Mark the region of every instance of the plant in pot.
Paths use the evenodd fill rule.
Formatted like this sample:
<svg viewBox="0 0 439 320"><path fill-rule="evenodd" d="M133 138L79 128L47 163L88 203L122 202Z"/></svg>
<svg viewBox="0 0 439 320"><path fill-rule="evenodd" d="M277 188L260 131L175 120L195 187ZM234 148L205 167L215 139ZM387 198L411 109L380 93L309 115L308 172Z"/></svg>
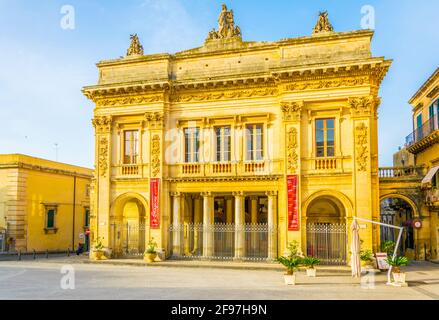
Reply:
<svg viewBox="0 0 439 320"><path fill-rule="evenodd" d="M373 253L371 250L367 249L368 250L361 250L360 253L360 258L362 266L372 266L373 264Z"/></svg>
<svg viewBox="0 0 439 320"><path fill-rule="evenodd" d="M308 257L303 258L302 263L306 268L306 273L308 277L316 277L316 270L314 266L319 264L320 262L321 261L317 258L310 256L306 256Z"/></svg>
<svg viewBox="0 0 439 320"><path fill-rule="evenodd" d="M98 238L95 245L94 246L93 250L94 254L94 258L97 260L101 260L104 258L104 254L105 248L100 238Z"/></svg>
<svg viewBox="0 0 439 320"><path fill-rule="evenodd" d="M409 262L408 258L404 256L396 256L394 257L387 257L386 261L392 268L392 273L394 281L397 284L405 284L406 278L406 274L400 271L402 266L407 266Z"/></svg>
<svg viewBox="0 0 439 320"><path fill-rule="evenodd" d="M154 262L157 256L157 252L156 247L157 249L157 244L154 240L154 238L150 238L152 239L148 242L148 246L144 254L144 260L149 263L150 263Z"/></svg>
<svg viewBox="0 0 439 320"><path fill-rule="evenodd" d="M386 253L389 257L390 256L392 255L395 248L396 243L394 241L388 240L384 240L386 241L381 242L381 251Z"/></svg>
<svg viewBox="0 0 439 320"><path fill-rule="evenodd" d="M286 267L286 274L284 275L285 283L285 284L290 285L295 285L295 276L294 271L297 270L302 262L302 258L296 256L292 256L284 257L286 256L282 256L277 258L277 261Z"/></svg>

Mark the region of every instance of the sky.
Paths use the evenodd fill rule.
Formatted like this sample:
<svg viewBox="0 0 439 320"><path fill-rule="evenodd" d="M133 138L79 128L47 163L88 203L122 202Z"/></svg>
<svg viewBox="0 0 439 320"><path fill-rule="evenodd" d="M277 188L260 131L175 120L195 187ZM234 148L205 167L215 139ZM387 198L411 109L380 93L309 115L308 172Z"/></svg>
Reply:
<svg viewBox="0 0 439 320"><path fill-rule="evenodd" d="M410 98L439 65L439 35L437 24L438 0L381 0L377 1L335 0L277 0L269 1L247 0L126 0L61 0L0 0L0 153L21 153L93 168L94 150L93 128L91 124L93 105L80 91L83 86L96 84L98 75L95 63L101 60L117 58L125 54L129 44L129 35L137 32L146 54L167 52L172 53L201 46L208 32L217 25L217 18L223 2L234 11L236 25L240 26L245 41L274 41L284 38L310 35L320 11L327 10L335 31L348 31L361 29L362 7L369 4L375 9L375 33L372 45L373 55L393 59L393 63L381 86L380 94L382 101L379 111L379 166L391 166L393 154L412 130ZM66 13L62 8L69 4L74 10L74 28L65 28Z"/></svg>

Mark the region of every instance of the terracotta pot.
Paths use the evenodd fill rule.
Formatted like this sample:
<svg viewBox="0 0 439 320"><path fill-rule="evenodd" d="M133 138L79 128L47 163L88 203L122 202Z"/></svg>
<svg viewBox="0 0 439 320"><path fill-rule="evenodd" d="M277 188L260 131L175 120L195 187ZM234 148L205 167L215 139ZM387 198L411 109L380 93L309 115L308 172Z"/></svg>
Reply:
<svg viewBox="0 0 439 320"><path fill-rule="evenodd" d="M296 276L294 274L292 275L285 274L284 276L285 284L288 285L295 285Z"/></svg>
<svg viewBox="0 0 439 320"><path fill-rule="evenodd" d="M94 251L94 256L96 260L102 260L104 257L104 251Z"/></svg>
<svg viewBox="0 0 439 320"><path fill-rule="evenodd" d="M314 268L308 268L307 270L306 268L306 273L308 277L316 277L316 269Z"/></svg>
<svg viewBox="0 0 439 320"><path fill-rule="evenodd" d="M155 260L157 256L157 253L145 253L144 256L144 261L146 261L148 263L153 263Z"/></svg>

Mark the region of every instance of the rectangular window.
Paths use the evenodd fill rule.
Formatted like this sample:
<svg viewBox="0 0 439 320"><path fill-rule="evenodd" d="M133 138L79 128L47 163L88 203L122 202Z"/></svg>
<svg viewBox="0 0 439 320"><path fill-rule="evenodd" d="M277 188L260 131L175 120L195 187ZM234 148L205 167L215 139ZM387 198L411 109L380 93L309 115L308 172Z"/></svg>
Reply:
<svg viewBox="0 0 439 320"><path fill-rule="evenodd" d="M316 144L315 142L316 150L316 157L331 157L335 156L335 140L334 125L335 121L332 117L328 119L317 119L315 124L316 136Z"/></svg>
<svg viewBox="0 0 439 320"><path fill-rule="evenodd" d="M124 164L136 164L137 162L138 150L138 131L136 130L127 130L129 131L124 131Z"/></svg>
<svg viewBox="0 0 439 320"><path fill-rule="evenodd" d="M264 157L263 150L264 145L263 142L263 124L250 124L246 126L246 161L254 161L263 160L263 155Z"/></svg>
<svg viewBox="0 0 439 320"><path fill-rule="evenodd" d="M429 119L433 118L434 114L434 104L433 104L429 106Z"/></svg>
<svg viewBox="0 0 439 320"><path fill-rule="evenodd" d="M230 126L224 126L222 127L216 127L215 129L216 143L216 161L221 162L225 162L230 161L231 157L231 138L230 133L231 131Z"/></svg>
<svg viewBox="0 0 439 320"><path fill-rule="evenodd" d="M417 115L416 120L416 128L421 128L422 126L422 113L421 113Z"/></svg>
<svg viewBox="0 0 439 320"><path fill-rule="evenodd" d="M55 220L56 208L47 208L46 211L46 229L54 229L55 227Z"/></svg>
<svg viewBox="0 0 439 320"><path fill-rule="evenodd" d="M85 208L84 219L84 225L85 227L89 227L90 225L90 212L89 208Z"/></svg>
<svg viewBox="0 0 439 320"><path fill-rule="evenodd" d="M194 162L198 162L199 160L199 149L200 145L199 136L199 128L197 127L193 127L189 128L185 128L184 131L185 143L184 141L185 149L185 162L187 163Z"/></svg>

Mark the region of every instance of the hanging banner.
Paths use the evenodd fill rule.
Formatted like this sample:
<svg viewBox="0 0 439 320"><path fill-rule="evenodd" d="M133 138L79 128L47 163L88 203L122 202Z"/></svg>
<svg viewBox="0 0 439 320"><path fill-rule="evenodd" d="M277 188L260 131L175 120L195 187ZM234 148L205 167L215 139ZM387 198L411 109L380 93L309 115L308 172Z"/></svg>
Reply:
<svg viewBox="0 0 439 320"><path fill-rule="evenodd" d="M298 209L297 184L297 175L287 175L287 186L288 208L288 231L299 231L300 228L299 223Z"/></svg>
<svg viewBox="0 0 439 320"><path fill-rule="evenodd" d="M158 229L159 227L160 204L160 179L158 178L151 178L150 181L150 228L153 229Z"/></svg>

